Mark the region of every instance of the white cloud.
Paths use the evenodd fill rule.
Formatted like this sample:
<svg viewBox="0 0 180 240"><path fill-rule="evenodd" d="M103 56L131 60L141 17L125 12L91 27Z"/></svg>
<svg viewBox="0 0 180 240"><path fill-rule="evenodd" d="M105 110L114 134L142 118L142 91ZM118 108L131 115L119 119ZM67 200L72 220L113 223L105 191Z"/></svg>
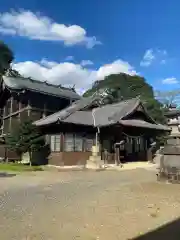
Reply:
<svg viewBox="0 0 180 240"><path fill-rule="evenodd" d="M153 49L148 49L145 53L143 57L143 59L140 64L142 66L147 66L151 65L152 61L155 59L155 55L154 54Z"/></svg>
<svg viewBox="0 0 180 240"><path fill-rule="evenodd" d="M177 84L178 82L178 80L174 77L170 77L172 78L167 78L162 80L162 83L165 84Z"/></svg>
<svg viewBox="0 0 180 240"><path fill-rule="evenodd" d="M96 45L101 43L93 36L88 36L86 30L80 26L76 25L66 25L58 23L48 17L29 11L22 10L18 12L14 11L10 12L0 13L0 33L7 35L16 35L26 37L30 39L42 40L53 41L62 41L66 45L85 44L89 49Z"/></svg>
<svg viewBox="0 0 180 240"><path fill-rule="evenodd" d="M142 61L140 62L140 66L144 67L148 67L149 66L156 61L157 62L163 64L167 63L166 62L167 52L166 50L158 49L151 49L153 48L146 50L143 57Z"/></svg>
<svg viewBox="0 0 180 240"><path fill-rule="evenodd" d="M96 70L88 69L79 64L69 63L71 62L66 62L60 63L52 61L48 61L45 59L43 59L39 62L35 62L29 61L14 63L13 68L20 72L23 76L27 77L31 77L38 80L44 81L48 81L55 84L61 84L67 86L71 86L75 84L75 86L78 92L84 92L87 88L91 87L92 83L96 80L103 80L105 76L115 73L119 73L121 72L133 75L138 74L135 70L129 63L119 59L111 63L102 66Z"/></svg>
<svg viewBox="0 0 180 240"><path fill-rule="evenodd" d="M100 67L97 72L97 79L105 79L103 78L113 73L115 74L118 73L123 72L121 73L126 73L130 75L136 75L137 73L134 68L134 67L129 64L129 63L119 59L113 62L114 63L107 64L103 66Z"/></svg>
<svg viewBox="0 0 180 240"><path fill-rule="evenodd" d="M83 66L92 65L93 65L93 62L90 60L82 60L80 64Z"/></svg>

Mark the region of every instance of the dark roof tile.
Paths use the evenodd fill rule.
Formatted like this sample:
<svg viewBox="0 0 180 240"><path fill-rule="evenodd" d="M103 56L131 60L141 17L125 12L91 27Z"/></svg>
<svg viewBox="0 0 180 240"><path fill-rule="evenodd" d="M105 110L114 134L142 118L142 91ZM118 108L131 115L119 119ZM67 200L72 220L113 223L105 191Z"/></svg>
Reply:
<svg viewBox="0 0 180 240"><path fill-rule="evenodd" d="M3 78L5 86L10 89L15 90L23 90L25 89L33 91L40 92L44 94L71 99L75 100L80 99L80 97L77 93L72 90L67 88L59 87L56 85L55 85L45 82L33 80L29 78L17 77L10 77L4 76Z"/></svg>
<svg viewBox="0 0 180 240"><path fill-rule="evenodd" d="M142 120L134 119L130 119L128 120L120 120L119 123L125 126L134 127L146 128L159 130L172 131L170 130L172 129L167 126L159 124L153 124Z"/></svg>
<svg viewBox="0 0 180 240"><path fill-rule="evenodd" d="M45 118L39 120L34 123L37 126L42 126L57 123L58 121L67 123L71 123L81 125L87 125L97 127L102 127L114 124L119 123L123 125L154 129L161 130L169 131L171 129L166 126L161 125L156 123L151 119L151 123L140 120L133 119L131 120L123 120L130 114L141 104L140 99L136 98L116 103L94 108L90 111L84 110L91 106L96 99L97 98L92 96L87 98L83 98L75 102L70 106L61 111L60 111Z"/></svg>
<svg viewBox="0 0 180 240"><path fill-rule="evenodd" d="M41 119L35 122L36 126L46 125L50 124L55 123L58 121L66 122L66 121L70 122L70 118L78 124L85 124L89 125L91 123L92 126L104 126L112 124L116 122L117 122L117 117L118 115L118 120L121 119L130 113L137 105L137 104L141 102L137 98L119 102L114 104L110 104L100 107L95 108L91 111L81 111L89 107L96 101L96 97L91 96L93 97L83 98L75 102L70 106L62 110L43 119Z"/></svg>

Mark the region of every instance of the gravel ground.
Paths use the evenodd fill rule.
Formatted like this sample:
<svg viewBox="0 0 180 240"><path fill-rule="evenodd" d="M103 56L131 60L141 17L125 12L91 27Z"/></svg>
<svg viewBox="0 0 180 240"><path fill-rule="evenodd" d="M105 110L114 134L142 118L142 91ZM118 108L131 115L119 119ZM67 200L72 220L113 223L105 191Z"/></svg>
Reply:
<svg viewBox="0 0 180 240"><path fill-rule="evenodd" d="M81 239L86 240L100 239L107 240L122 239L120 240L130 239L157 227L180 216L180 185L159 183L156 182L155 172L141 169L125 171L82 172L44 173L37 173L34 175L22 175L6 179L0 179L0 239L5 240L61 240Z"/></svg>

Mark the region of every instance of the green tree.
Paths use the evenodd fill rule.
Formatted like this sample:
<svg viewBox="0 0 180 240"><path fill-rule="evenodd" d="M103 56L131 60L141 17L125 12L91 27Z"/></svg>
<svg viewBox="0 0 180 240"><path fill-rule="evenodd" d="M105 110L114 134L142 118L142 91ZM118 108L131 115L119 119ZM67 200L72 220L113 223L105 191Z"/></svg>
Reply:
<svg viewBox="0 0 180 240"><path fill-rule="evenodd" d="M7 76L12 77L22 77L22 75L16 70L11 68L10 67L6 73Z"/></svg>
<svg viewBox="0 0 180 240"><path fill-rule="evenodd" d="M14 58L13 52L12 51L4 42L0 41L0 75L2 76L10 67L10 65Z"/></svg>
<svg viewBox="0 0 180 240"><path fill-rule="evenodd" d="M35 125L33 125L31 121L25 121L16 128L17 129L13 131L8 135L7 136L5 140L7 145L10 150L16 151L17 155L21 157L22 154L27 152L29 153L30 161L30 166L32 163L32 153L41 149L45 146L45 142L44 138L41 134L38 129Z"/></svg>
<svg viewBox="0 0 180 240"><path fill-rule="evenodd" d="M90 96L94 94L98 94L102 96L101 100L101 104L105 104L109 101L110 102L115 102L117 101L124 100L132 98L139 96L142 101L144 104L147 110L154 120L160 123L165 123L166 120L163 113L163 105L157 100L155 98L152 86L149 85L143 77L137 76L132 76L122 73L118 74L115 74L107 76L104 80L96 81L92 87L91 89L84 93L84 97L86 97Z"/></svg>

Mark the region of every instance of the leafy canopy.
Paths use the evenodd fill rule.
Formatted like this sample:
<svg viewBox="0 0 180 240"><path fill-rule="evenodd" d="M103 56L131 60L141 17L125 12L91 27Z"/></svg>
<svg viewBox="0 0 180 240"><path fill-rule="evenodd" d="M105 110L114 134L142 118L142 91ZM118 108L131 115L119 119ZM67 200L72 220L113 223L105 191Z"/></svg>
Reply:
<svg viewBox="0 0 180 240"><path fill-rule="evenodd" d="M14 58L13 52L12 51L4 42L0 41L0 75L3 75L6 71L6 70L10 68L10 65Z"/></svg>
<svg viewBox="0 0 180 240"><path fill-rule="evenodd" d="M86 97L90 96L94 94L99 94L102 96L102 100L101 104L106 104L109 102L114 102L127 99L134 98L138 96L139 96L151 117L156 121L161 123L165 123L165 118L163 112L162 104L157 100L155 99L153 90L152 86L149 85L143 77L137 76L132 76L122 73L118 74L115 74L107 76L104 80L96 81L92 87L91 89L84 93L84 97Z"/></svg>

